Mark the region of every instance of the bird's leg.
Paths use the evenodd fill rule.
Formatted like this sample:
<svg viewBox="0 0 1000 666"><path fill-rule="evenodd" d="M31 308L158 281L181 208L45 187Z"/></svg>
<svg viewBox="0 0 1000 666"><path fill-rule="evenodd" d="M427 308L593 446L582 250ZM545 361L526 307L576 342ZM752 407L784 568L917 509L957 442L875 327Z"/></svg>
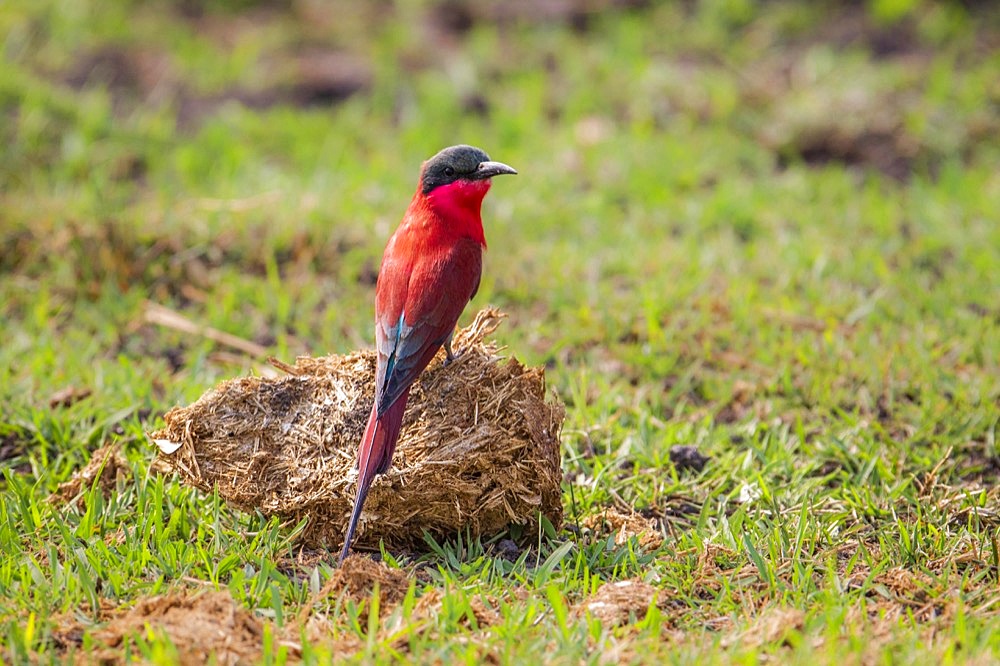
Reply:
<svg viewBox="0 0 1000 666"><path fill-rule="evenodd" d="M445 367L455 360L456 356L453 352L451 345L452 338L454 334L454 329L444 342L444 346L446 353L446 358L443 364Z"/></svg>

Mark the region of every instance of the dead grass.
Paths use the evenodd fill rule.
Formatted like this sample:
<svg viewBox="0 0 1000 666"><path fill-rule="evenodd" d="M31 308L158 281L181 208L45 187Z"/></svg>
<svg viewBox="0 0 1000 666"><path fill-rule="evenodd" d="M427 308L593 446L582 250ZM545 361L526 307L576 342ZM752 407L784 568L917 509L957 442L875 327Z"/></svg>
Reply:
<svg viewBox="0 0 1000 666"><path fill-rule="evenodd" d="M438 536L468 531L472 534L494 534L512 524L535 524L541 513L555 526L562 521L559 434L565 410L555 398L546 399L543 369L522 367L515 359L504 359L496 345L484 342L503 316L495 310L483 310L472 325L455 335L460 358L445 369L439 357L413 386L392 470L375 481L367 501L357 540L360 546L375 547L381 539L395 546L422 547L425 531ZM207 491L215 489L234 506L296 521L309 518L304 538L311 543L337 544L354 501L355 457L370 408L375 366L375 352L363 351L343 357L299 358L295 366L276 364L290 376L274 379L252 377L226 381L189 407L171 409L165 416L166 427L150 436L162 449L161 463L190 484Z"/></svg>
<svg viewBox="0 0 1000 666"><path fill-rule="evenodd" d="M256 663L262 654L263 621L237 603L227 591L199 591L141 598L134 605L109 611L105 625L92 634L97 646L92 650L80 652L78 638L84 629L79 620L67 619L57 630L57 643L63 644L69 653L75 653L74 662L80 664L125 664L133 660L128 655L141 654L136 641L148 640L150 633L167 636L177 651L177 662L184 665L206 664L213 657L217 663L231 666Z"/></svg>
<svg viewBox="0 0 1000 666"><path fill-rule="evenodd" d="M614 626L632 623L642 619L652 606L658 605L661 592L651 585L641 580L624 580L605 583L598 588L596 592L579 603L575 609L578 614L587 614L598 619L606 625Z"/></svg>
<svg viewBox="0 0 1000 666"><path fill-rule="evenodd" d="M612 507L602 512L585 518L581 523L582 528L589 530L595 535L605 537L613 534L615 544L621 546L634 537L643 550L654 550L663 544L663 536L655 519L644 517L638 513L634 512L627 514Z"/></svg>
<svg viewBox="0 0 1000 666"><path fill-rule="evenodd" d="M105 496L114 489L119 479L131 475L131 469L119 443L110 443L94 451L89 462L82 468L74 473L70 480L60 484L56 492L49 497L51 503L72 503L81 509L84 505L84 494L96 483Z"/></svg>

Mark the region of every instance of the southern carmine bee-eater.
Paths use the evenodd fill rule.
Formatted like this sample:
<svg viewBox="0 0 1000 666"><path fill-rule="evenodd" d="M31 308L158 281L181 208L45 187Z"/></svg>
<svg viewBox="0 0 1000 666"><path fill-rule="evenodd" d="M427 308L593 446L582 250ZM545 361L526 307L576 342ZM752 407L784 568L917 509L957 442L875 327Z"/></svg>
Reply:
<svg viewBox="0 0 1000 666"><path fill-rule="evenodd" d="M368 491L375 477L389 470L411 386L443 344L449 362L454 358L450 344L459 316L477 290L480 282L483 250L486 246L480 208L494 176L517 173L511 166L491 160L484 151L464 144L445 148L422 165L418 186L399 227L387 243L377 281L375 311L377 358L375 397L368 423L359 448L356 498L340 559L347 557Z"/></svg>

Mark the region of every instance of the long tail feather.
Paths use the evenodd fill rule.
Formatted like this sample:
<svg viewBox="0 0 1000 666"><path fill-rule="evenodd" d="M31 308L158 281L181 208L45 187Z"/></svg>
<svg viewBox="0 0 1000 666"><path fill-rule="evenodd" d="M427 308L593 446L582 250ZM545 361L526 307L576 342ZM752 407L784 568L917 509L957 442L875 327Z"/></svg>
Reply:
<svg viewBox="0 0 1000 666"><path fill-rule="evenodd" d="M387 471L391 465L392 458L399 435L409 392L408 388L392 406L379 418L377 411L377 405L373 407L358 454L358 468L359 472L355 502L345 537L344 545L339 559L342 563L349 553L356 529L368 492L375 477Z"/></svg>

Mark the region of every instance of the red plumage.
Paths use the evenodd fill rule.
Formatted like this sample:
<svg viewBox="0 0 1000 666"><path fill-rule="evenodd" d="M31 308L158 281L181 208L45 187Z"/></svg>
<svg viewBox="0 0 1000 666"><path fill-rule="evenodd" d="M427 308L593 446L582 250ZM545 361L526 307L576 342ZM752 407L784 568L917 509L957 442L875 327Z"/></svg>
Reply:
<svg viewBox="0 0 1000 666"><path fill-rule="evenodd" d="M375 477L389 470L411 386L443 344L448 344L464 307L475 294L479 286L485 241L480 208L494 175L517 172L503 164L491 161L483 151L467 146L455 146L444 150L423 164L419 185L400 225L386 246L377 282L375 327L377 348L376 393L371 415L359 448L357 493L341 556L346 558L368 490Z"/></svg>

